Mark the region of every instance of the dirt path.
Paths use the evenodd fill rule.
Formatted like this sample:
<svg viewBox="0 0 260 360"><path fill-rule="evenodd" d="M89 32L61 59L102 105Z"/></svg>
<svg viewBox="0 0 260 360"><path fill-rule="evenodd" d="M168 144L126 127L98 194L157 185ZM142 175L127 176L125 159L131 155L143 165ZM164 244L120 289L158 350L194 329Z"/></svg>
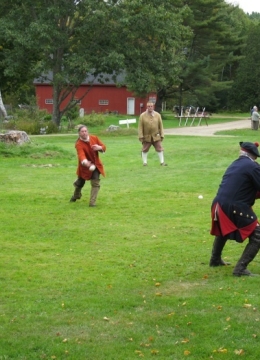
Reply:
<svg viewBox="0 0 260 360"><path fill-rule="evenodd" d="M195 136L222 136L220 135L214 135L216 132L226 130L238 129L251 128L251 124L249 119L244 119L246 120L240 120L236 121L217 124L210 125L194 126L184 126L176 128L169 129L165 129L164 131L165 135L174 135Z"/></svg>

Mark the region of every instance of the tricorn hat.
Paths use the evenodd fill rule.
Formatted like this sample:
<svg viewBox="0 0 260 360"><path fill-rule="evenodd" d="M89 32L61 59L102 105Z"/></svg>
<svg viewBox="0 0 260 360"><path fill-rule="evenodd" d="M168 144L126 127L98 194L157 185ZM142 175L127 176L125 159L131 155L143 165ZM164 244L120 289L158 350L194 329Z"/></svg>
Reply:
<svg viewBox="0 0 260 360"><path fill-rule="evenodd" d="M241 149L258 157L260 157L260 155L258 149L259 143L255 142L256 143L246 142L239 142L239 144L241 148Z"/></svg>

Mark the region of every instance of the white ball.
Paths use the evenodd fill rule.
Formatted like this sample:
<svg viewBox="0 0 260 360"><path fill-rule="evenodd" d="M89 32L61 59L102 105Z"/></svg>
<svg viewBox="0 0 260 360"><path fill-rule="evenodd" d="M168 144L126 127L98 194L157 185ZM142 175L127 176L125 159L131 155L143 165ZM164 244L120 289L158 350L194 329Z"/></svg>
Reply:
<svg viewBox="0 0 260 360"><path fill-rule="evenodd" d="M96 168L96 166L92 164L89 168L90 171L94 171Z"/></svg>
<svg viewBox="0 0 260 360"><path fill-rule="evenodd" d="M203 199L203 196L201 195L198 196L199 199Z"/></svg>

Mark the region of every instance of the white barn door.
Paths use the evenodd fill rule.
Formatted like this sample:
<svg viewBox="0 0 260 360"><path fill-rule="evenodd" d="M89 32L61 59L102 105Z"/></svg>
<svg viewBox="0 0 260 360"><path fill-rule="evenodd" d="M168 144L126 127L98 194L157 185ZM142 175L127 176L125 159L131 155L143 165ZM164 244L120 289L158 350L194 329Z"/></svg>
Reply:
<svg viewBox="0 0 260 360"><path fill-rule="evenodd" d="M127 98L127 114L130 115L134 115L135 113L135 98L129 98L131 97Z"/></svg>

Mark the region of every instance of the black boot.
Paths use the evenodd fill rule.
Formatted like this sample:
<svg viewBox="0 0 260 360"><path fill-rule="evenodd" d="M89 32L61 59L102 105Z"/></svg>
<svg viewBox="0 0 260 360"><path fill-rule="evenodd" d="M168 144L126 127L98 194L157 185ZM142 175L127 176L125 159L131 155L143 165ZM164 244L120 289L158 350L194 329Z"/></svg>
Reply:
<svg viewBox="0 0 260 360"><path fill-rule="evenodd" d="M213 244L212 253L210 261L209 266L214 267L221 266L230 265L230 263L223 260L221 258L222 251L224 247L227 240L220 236L216 236L214 241Z"/></svg>
<svg viewBox="0 0 260 360"><path fill-rule="evenodd" d="M257 275L251 273L247 268L248 264L254 259L258 252L260 247L260 230L256 229L253 233L249 238L249 242L246 246L243 252L241 257L237 263L233 271L233 275L238 277L243 276L255 276Z"/></svg>
<svg viewBox="0 0 260 360"><path fill-rule="evenodd" d="M71 198L70 201L71 202L76 202L76 200L79 200L82 196L81 190L82 188L81 183L79 183L79 180L76 180L73 184L75 188L74 193Z"/></svg>

